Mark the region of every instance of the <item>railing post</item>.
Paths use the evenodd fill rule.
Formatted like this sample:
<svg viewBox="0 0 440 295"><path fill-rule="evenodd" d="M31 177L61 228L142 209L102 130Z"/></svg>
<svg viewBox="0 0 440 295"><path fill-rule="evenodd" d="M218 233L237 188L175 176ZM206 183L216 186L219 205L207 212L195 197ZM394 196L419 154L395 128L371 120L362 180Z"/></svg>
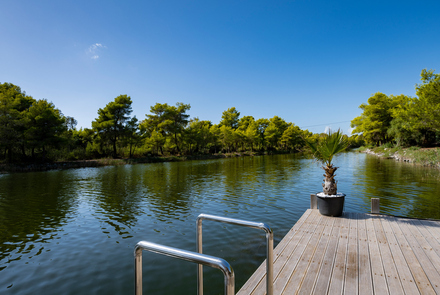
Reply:
<svg viewBox="0 0 440 295"><path fill-rule="evenodd" d="M313 209L318 209L317 200L316 194L311 194L310 197L310 208Z"/></svg>
<svg viewBox="0 0 440 295"><path fill-rule="evenodd" d="M378 198L371 198L371 213L374 214L379 214L380 212L380 199Z"/></svg>
<svg viewBox="0 0 440 295"><path fill-rule="evenodd" d="M135 295L142 295L142 248L136 246L134 253L135 257Z"/></svg>
<svg viewBox="0 0 440 295"><path fill-rule="evenodd" d="M135 257L135 295L142 295L142 250L147 250L159 254L167 255L167 256L184 260L213 267L222 271L224 275L224 282L225 286L224 295L234 295L235 291L235 276L232 268L228 262L223 259L208 255L180 249L166 246L145 241L141 241L137 243L134 251Z"/></svg>
<svg viewBox="0 0 440 295"><path fill-rule="evenodd" d="M196 252L201 253L203 253L202 238L202 220L201 218L197 218L196 225L197 223L196 238ZM204 265L198 264L197 275L197 294L199 295L203 295L203 266Z"/></svg>
<svg viewBox="0 0 440 295"><path fill-rule="evenodd" d="M197 227L196 235L197 243L196 241L197 249L197 253L202 253L202 220L204 219L221 222L229 224L239 225L264 230L266 233L267 246L266 247L267 254L266 261L266 291L267 295L273 295L273 233L269 226L264 223L252 222L243 220L235 219L224 217L205 214L200 214L197 219L196 223ZM198 274L198 294L201 295L203 294L203 266L199 265L197 270Z"/></svg>

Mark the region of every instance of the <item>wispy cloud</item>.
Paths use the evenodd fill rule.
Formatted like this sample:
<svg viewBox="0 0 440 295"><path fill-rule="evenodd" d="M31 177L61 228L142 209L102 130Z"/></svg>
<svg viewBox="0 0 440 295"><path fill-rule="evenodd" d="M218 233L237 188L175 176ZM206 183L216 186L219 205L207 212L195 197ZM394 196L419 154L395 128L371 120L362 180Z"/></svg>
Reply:
<svg viewBox="0 0 440 295"><path fill-rule="evenodd" d="M100 43L97 43L93 44L88 48L87 53L90 57L91 59L95 60L99 59L101 50L107 48L106 46Z"/></svg>

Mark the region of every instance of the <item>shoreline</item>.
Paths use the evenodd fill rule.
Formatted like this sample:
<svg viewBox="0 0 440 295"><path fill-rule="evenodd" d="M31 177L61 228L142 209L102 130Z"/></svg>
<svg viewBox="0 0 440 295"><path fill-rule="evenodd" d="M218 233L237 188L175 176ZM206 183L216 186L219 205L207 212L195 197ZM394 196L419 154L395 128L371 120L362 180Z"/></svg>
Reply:
<svg viewBox="0 0 440 295"><path fill-rule="evenodd" d="M435 168L440 169L440 148L420 148L416 147L404 148L388 148L378 147L374 149L366 148L362 149L358 152L361 152L376 156L385 159L392 159L399 162L403 162L422 166Z"/></svg>
<svg viewBox="0 0 440 295"><path fill-rule="evenodd" d="M45 163L24 163L4 164L0 164L0 174L4 174L28 172L33 172L55 170L60 170L80 168L113 166L151 163L172 162L176 162L192 160L203 160L250 156L256 156L278 154L286 154L297 153L299 152L280 151L276 152L239 152L216 154L187 155L185 156L164 156L152 157L154 156L139 158L123 158L119 159L108 158L88 160L65 161Z"/></svg>

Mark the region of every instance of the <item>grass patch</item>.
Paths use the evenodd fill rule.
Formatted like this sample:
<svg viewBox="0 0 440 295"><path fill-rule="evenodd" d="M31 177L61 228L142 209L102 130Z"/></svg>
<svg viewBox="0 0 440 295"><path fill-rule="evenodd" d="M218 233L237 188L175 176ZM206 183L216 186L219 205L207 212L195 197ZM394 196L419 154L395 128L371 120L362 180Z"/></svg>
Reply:
<svg viewBox="0 0 440 295"><path fill-rule="evenodd" d="M367 150L365 149L369 149L371 150L375 153L379 155L387 158L392 156L396 153L399 153L402 149L403 148L387 145L381 145L383 146L373 147L369 147L371 148L365 147L363 151Z"/></svg>
<svg viewBox="0 0 440 295"><path fill-rule="evenodd" d="M368 148L369 150L369 148L365 146L362 146L358 148L358 152L365 152Z"/></svg>
<svg viewBox="0 0 440 295"><path fill-rule="evenodd" d="M417 148L419 149L408 148L403 151L403 154L405 158L409 158L414 163L423 165L428 166L440 166L440 148L433 148L425 149Z"/></svg>
<svg viewBox="0 0 440 295"><path fill-rule="evenodd" d="M368 149L374 152L376 155L387 158L391 157L396 156L402 160L412 163L425 166L431 166L440 167L440 148L423 148L414 146L407 148L396 147L392 147L388 146L371 147L363 147L359 148L359 152L364 152Z"/></svg>

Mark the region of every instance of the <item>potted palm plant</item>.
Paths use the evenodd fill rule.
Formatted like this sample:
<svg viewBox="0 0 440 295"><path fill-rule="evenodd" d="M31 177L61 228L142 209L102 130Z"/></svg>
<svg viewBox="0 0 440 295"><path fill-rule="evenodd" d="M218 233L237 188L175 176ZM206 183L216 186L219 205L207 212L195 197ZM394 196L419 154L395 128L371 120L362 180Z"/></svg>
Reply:
<svg viewBox="0 0 440 295"><path fill-rule="evenodd" d="M345 194L337 192L337 181L335 181L335 173L338 168L333 165L332 160L335 155L347 149L349 145L349 142L347 137L343 135L342 131L339 129L335 132L330 130L319 139L317 143L312 142L305 140L306 144L311 148L314 158L323 165L322 168L325 172L324 177L323 192L317 194L318 207L319 211L322 215L333 216L338 216L342 215L345 197Z"/></svg>

